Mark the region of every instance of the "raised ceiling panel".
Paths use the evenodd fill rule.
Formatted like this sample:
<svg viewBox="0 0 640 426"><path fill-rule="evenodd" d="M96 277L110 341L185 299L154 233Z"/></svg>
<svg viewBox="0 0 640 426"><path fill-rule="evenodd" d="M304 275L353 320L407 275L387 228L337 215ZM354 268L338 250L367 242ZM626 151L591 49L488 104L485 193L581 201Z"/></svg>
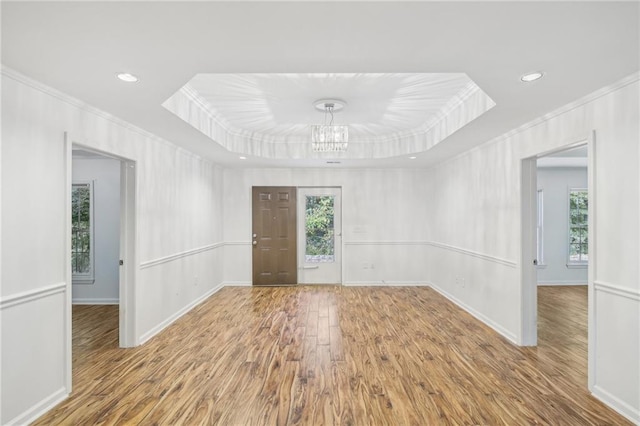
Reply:
<svg viewBox="0 0 640 426"><path fill-rule="evenodd" d="M333 115L334 124L349 124L349 151L337 155L346 158L383 158L428 150L493 107L495 103L464 73L352 73L344 74L313 73L309 74L197 74L162 105L230 151L266 158L303 158L317 155L310 150L310 125L325 123L325 114L315 109L315 100L326 98L336 98L346 101L345 109Z"/></svg>

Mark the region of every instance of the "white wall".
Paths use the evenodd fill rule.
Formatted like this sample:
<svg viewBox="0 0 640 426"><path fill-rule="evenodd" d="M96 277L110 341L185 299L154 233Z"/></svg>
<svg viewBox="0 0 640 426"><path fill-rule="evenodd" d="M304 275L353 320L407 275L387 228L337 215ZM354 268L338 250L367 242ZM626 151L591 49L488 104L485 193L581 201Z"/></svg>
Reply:
<svg viewBox="0 0 640 426"><path fill-rule="evenodd" d="M249 284L251 280L251 186L342 186L343 258L343 284L350 285L403 284L420 284L426 281L426 273L422 259L425 251L422 239L429 224L423 218L430 205L421 195L424 184L424 170L377 170L359 169L349 170L327 169L228 169L224 171L225 193L224 215L225 231L225 282L229 284Z"/></svg>
<svg viewBox="0 0 640 426"><path fill-rule="evenodd" d="M592 130L596 131L595 171L596 184L591 193L592 201L595 193L595 252L591 254L595 267L593 298L595 307L593 318L596 334L589 336L594 351L595 371L592 377L594 394L630 418L640 421L640 285L638 278L640 222L639 128L639 83L637 74L625 81L625 85L613 91L602 91L585 104L568 107L565 112L552 114L546 119L431 168L428 172L428 181L432 182L425 195L437 208L427 210L427 221L432 224L430 239L451 246L463 248L466 253L430 245L426 259L432 284L511 339L521 342L520 201L521 160L587 137ZM504 265L499 259L508 260Z"/></svg>
<svg viewBox="0 0 640 426"><path fill-rule="evenodd" d="M573 266L568 268L569 237L569 188L588 188L587 167L573 167L569 168L557 167L537 167L537 185L539 190L543 190L543 263L537 269L538 284L545 285L562 285L587 284L587 265L580 267Z"/></svg>
<svg viewBox="0 0 640 426"><path fill-rule="evenodd" d="M82 284L73 283L72 290L72 303L97 304L117 304L119 300L119 273L120 241L120 161L113 159L73 158L72 167L72 181L77 182L93 182L93 214L94 238L93 242L94 256L94 275L95 281L91 284Z"/></svg>
<svg viewBox="0 0 640 426"><path fill-rule="evenodd" d="M66 315L71 285L65 281L65 202L66 184L64 132L70 132L74 142L136 161L137 179L137 256L138 264L136 295L135 332L138 341L148 339L199 300L219 288L222 281L222 172L218 167L168 143L7 70L2 75L2 260L0 304L2 324L2 425L10 422L25 423L62 398L69 392L66 381L67 354Z"/></svg>

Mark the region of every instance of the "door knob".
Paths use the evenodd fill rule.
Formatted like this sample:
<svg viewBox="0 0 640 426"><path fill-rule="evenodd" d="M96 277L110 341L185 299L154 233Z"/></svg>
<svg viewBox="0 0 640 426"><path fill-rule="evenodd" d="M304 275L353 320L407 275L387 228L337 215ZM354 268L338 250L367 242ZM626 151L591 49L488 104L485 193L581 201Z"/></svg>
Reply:
<svg viewBox="0 0 640 426"><path fill-rule="evenodd" d="M257 245L257 241L253 241L253 243L252 243L254 246Z"/></svg>
<svg viewBox="0 0 640 426"><path fill-rule="evenodd" d="M257 236L258 235L254 233L252 236L254 237L252 238L256 238Z"/></svg>

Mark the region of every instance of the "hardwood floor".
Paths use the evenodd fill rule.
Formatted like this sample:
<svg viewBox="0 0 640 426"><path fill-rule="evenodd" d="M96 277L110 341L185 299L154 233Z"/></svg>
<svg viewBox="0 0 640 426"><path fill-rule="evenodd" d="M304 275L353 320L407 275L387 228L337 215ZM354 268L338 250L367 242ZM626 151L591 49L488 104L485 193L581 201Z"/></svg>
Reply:
<svg viewBox="0 0 640 426"><path fill-rule="evenodd" d="M516 347L428 287L382 288L306 286L270 288L224 288L142 347L119 350L117 335L117 307L74 306L74 390L71 396L35 424L99 424L234 425L335 424L354 425L561 424L565 425L630 424L586 392L586 294L583 288L543 288L539 289L540 345L535 348Z"/></svg>

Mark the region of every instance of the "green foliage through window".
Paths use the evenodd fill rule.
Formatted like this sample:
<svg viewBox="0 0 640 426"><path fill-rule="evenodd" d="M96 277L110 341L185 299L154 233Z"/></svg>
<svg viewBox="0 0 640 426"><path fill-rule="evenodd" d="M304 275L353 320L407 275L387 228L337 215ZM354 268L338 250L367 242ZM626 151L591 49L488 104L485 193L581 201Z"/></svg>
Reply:
<svg viewBox="0 0 640 426"><path fill-rule="evenodd" d="M569 263L586 263L588 260L588 194L587 190L579 189L570 189L569 199Z"/></svg>
<svg viewBox="0 0 640 426"><path fill-rule="evenodd" d="M334 262L334 196L306 196L305 215L306 252L306 262Z"/></svg>
<svg viewBox="0 0 640 426"><path fill-rule="evenodd" d="M72 274L80 274L85 275L91 273L91 190L90 184L73 184L71 197L72 201L72 225L71 248Z"/></svg>

